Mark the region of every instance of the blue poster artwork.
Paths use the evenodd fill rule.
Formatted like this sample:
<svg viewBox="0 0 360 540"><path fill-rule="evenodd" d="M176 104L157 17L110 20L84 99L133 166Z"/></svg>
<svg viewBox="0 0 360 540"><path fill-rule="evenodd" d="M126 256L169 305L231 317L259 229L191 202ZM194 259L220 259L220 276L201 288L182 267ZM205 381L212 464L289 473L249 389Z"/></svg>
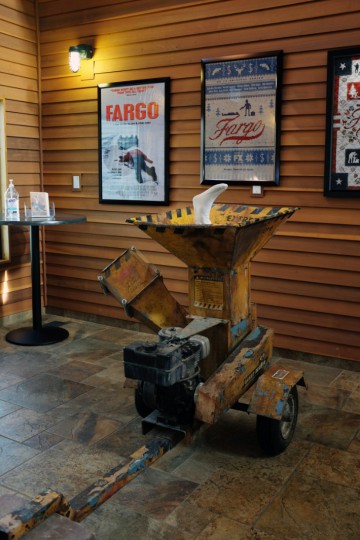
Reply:
<svg viewBox="0 0 360 540"><path fill-rule="evenodd" d="M203 67L204 82L203 86L202 167L203 180L211 182L247 182L256 183L266 182L277 183L277 149L278 85L279 55L272 56L204 62Z"/></svg>

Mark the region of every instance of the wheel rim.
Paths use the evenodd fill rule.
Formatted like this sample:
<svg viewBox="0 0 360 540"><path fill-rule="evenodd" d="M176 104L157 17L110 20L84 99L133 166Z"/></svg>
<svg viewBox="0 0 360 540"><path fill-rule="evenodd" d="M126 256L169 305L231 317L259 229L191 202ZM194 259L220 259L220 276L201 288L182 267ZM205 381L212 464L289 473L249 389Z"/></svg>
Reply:
<svg viewBox="0 0 360 540"><path fill-rule="evenodd" d="M288 439L292 432L295 419L296 415L295 406L295 402L292 395L290 394L285 404L282 418L280 422L280 429L281 435L284 439Z"/></svg>

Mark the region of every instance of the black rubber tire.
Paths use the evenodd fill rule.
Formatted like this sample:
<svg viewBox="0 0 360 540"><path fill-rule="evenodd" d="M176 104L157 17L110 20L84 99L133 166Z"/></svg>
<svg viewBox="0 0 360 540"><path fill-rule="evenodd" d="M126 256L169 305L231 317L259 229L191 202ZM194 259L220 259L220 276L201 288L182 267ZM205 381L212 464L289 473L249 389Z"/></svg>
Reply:
<svg viewBox="0 0 360 540"><path fill-rule="evenodd" d="M138 386L135 390L135 407L139 415L143 418L145 418L154 411L154 408L149 407L145 402L143 398L143 383L139 381Z"/></svg>
<svg viewBox="0 0 360 540"><path fill-rule="evenodd" d="M258 441L262 449L269 455L276 455L282 453L289 445L293 437L296 428L298 412L298 396L297 387L295 385L289 393L283 412L281 420L274 419L258 415L257 418L256 428Z"/></svg>

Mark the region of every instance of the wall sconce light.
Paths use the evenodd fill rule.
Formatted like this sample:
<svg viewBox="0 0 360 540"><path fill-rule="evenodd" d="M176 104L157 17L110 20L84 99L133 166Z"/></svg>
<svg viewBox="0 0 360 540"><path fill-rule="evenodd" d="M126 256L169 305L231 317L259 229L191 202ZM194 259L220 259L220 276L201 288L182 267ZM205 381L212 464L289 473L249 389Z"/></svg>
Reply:
<svg viewBox="0 0 360 540"><path fill-rule="evenodd" d="M71 71L75 73L79 71L82 59L91 59L93 55L93 47L90 45L81 44L77 46L71 46L69 49L69 67Z"/></svg>

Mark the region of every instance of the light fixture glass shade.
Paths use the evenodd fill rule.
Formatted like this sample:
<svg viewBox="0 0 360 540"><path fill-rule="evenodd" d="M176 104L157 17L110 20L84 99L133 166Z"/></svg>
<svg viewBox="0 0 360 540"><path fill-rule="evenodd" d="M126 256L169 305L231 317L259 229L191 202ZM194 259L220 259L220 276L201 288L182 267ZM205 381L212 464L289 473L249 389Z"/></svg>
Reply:
<svg viewBox="0 0 360 540"><path fill-rule="evenodd" d="M69 67L71 71L75 73L79 71L81 63L81 59L88 59L92 58L93 54L93 49L91 45L80 45L76 46L71 46L69 49Z"/></svg>
<svg viewBox="0 0 360 540"><path fill-rule="evenodd" d="M75 50L70 50L74 48L70 46L69 53L69 67L71 71L75 73L79 71L81 63L80 52Z"/></svg>

